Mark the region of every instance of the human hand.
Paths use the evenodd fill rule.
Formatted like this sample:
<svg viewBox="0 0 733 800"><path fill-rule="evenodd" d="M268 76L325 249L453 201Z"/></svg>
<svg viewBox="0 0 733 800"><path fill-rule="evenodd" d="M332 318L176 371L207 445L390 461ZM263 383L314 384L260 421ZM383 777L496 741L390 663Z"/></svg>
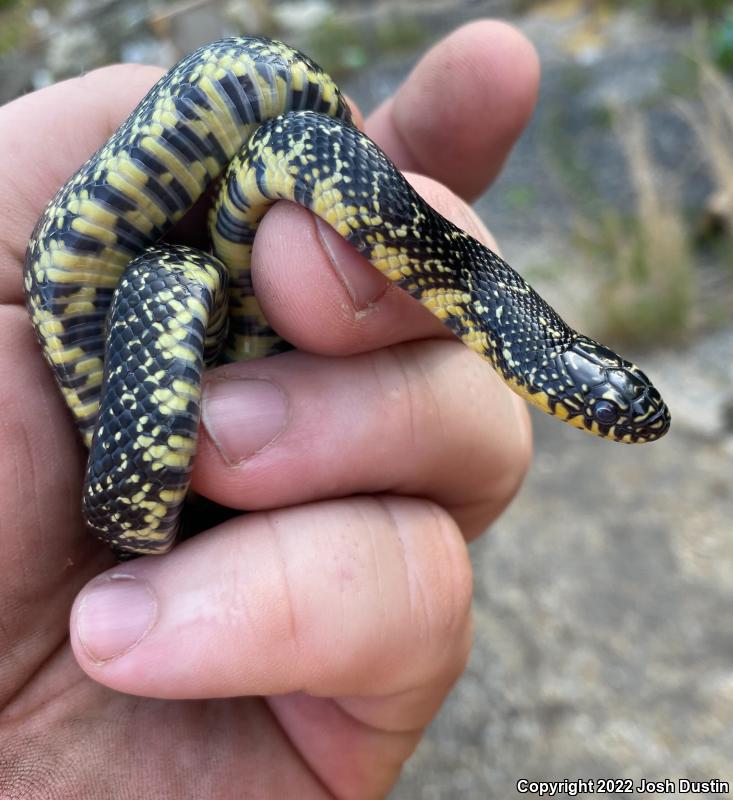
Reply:
<svg viewBox="0 0 733 800"><path fill-rule="evenodd" d="M271 360L224 366L207 375L194 489L226 505L254 510L182 544L170 554L112 566L111 554L85 531L79 515L84 451L34 337L23 304L21 275L25 246L36 219L55 190L110 134L159 75L154 68L126 66L103 69L22 98L0 110L0 173L0 330L0 543L3 551L0 609L0 797L99 798L379 797L387 791L465 664L470 644L470 568L464 540L477 535L504 509L521 482L532 448L526 410L487 365L458 342L420 305L390 285L325 226L299 207L281 202L268 213L257 235L253 271L259 301L276 328L300 349ZM400 166L432 177L409 176L431 205L490 246L493 240L461 199L474 197L492 180L531 112L538 81L536 56L526 41L506 25L481 21L462 28L433 48L398 92L366 121L366 130Z"/></svg>

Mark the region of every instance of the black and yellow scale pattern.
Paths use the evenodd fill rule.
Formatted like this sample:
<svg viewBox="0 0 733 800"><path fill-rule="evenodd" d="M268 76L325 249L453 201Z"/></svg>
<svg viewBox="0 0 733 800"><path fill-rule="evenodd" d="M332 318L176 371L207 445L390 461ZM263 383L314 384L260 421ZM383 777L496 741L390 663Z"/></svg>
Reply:
<svg viewBox="0 0 733 800"><path fill-rule="evenodd" d="M545 411L594 434L624 442L652 441L669 428L669 413L658 392L639 369L596 342L575 332L498 256L444 219L419 197L375 144L352 125L347 105L333 81L309 59L282 43L258 37L220 40L189 55L158 82L108 142L60 189L40 218L29 243L25 274L26 301L42 347L90 452L84 495L84 514L91 529L121 552L164 553L174 540L187 490L199 423L201 371L217 361L221 347L228 361L274 354L286 346L270 328L253 295L249 269L254 232L267 207L279 198L298 202L325 220L382 272L431 311L469 347L488 361L512 389ZM209 218L213 255L159 242L226 168Z"/></svg>

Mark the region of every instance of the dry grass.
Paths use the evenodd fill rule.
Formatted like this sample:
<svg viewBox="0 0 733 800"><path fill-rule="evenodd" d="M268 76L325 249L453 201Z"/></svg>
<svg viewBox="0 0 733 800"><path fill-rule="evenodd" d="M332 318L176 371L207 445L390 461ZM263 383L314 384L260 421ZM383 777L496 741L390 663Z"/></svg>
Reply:
<svg viewBox="0 0 733 800"><path fill-rule="evenodd" d="M724 76L707 60L698 62L698 93L699 103L694 105L690 102L678 103L678 109L686 119L697 136L700 146L700 154L706 160L711 176L716 188L716 213L722 217L729 235L733 232L733 90Z"/></svg>
<svg viewBox="0 0 733 800"><path fill-rule="evenodd" d="M599 305L604 310L604 316L594 321L610 339L647 343L676 339L688 330L694 306L694 263L679 194L663 180L650 152L647 127L641 112L624 109L616 112L614 128L623 151L634 197L634 206L630 213L622 214L614 209L607 209L600 221L584 223L582 240L603 269Z"/></svg>

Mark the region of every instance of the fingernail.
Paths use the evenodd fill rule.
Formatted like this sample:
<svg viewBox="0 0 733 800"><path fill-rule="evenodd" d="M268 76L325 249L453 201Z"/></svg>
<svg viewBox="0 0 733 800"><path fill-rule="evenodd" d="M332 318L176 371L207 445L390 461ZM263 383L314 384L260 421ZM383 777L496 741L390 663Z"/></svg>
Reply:
<svg viewBox="0 0 733 800"><path fill-rule="evenodd" d="M354 248L347 242L329 225L316 217L316 224L319 238L335 272L347 290L357 311L364 310L384 293L390 282L376 269L355 256Z"/></svg>
<svg viewBox="0 0 733 800"><path fill-rule="evenodd" d="M158 606L156 597L149 583L130 575L117 574L109 576L91 584L82 594L76 614L76 627L79 640L90 659L98 663L108 662L130 651L142 640L155 624Z"/></svg>
<svg viewBox="0 0 733 800"><path fill-rule="evenodd" d="M260 379L231 379L223 381L212 381L207 384L204 393L202 417L206 430L225 461L232 466L259 452L275 440L285 427L288 415L287 401L279 387L269 381Z"/></svg>

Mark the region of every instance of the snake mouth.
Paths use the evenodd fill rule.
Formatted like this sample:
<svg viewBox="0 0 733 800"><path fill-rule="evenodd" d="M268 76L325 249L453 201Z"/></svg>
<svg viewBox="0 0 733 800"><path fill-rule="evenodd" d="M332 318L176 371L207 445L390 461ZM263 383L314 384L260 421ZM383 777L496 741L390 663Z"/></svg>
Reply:
<svg viewBox="0 0 733 800"><path fill-rule="evenodd" d="M640 434L640 437L648 441L652 441L660 438L669 430L671 422L671 415L667 406L662 402L660 406L649 416L643 421Z"/></svg>
<svg viewBox="0 0 733 800"><path fill-rule="evenodd" d="M628 443L645 442L653 442L663 437L670 428L671 416L668 408L660 397L658 403L654 403L653 408L642 416L637 416L619 423L610 428L607 435L619 441ZM646 397L647 401L651 398Z"/></svg>
<svg viewBox="0 0 733 800"><path fill-rule="evenodd" d="M641 441L653 441L659 439L670 429L671 417L668 407L659 392L644 373L636 368L637 378L642 378L646 384L637 402L631 407L634 411L638 408L645 409L647 413L637 414L632 417L630 427Z"/></svg>

